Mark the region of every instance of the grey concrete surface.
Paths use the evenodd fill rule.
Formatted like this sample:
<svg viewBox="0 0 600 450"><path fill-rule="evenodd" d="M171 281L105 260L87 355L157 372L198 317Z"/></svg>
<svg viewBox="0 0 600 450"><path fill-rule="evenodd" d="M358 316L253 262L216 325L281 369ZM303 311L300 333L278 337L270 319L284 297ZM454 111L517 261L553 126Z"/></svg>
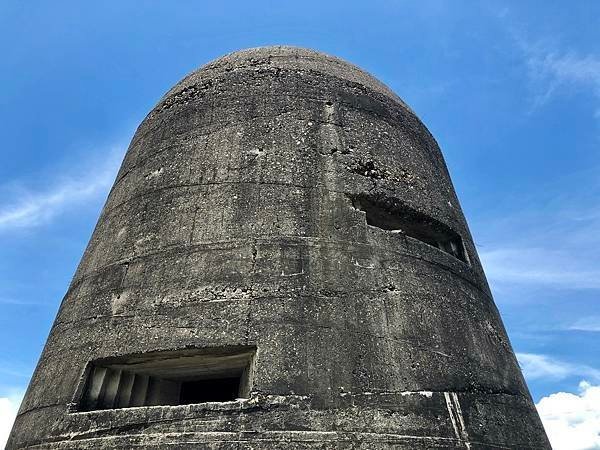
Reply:
<svg viewBox="0 0 600 450"><path fill-rule="evenodd" d="M490 292L438 144L414 113L387 87L354 65L315 51L287 47L267 47L236 52L216 60L187 76L165 95L137 129L88 246L65 297L22 404L7 447L39 449L145 448L270 449L403 449L550 448ZM223 402L81 411L77 408L90 362L107 358L196 349L256 348L247 398Z"/></svg>

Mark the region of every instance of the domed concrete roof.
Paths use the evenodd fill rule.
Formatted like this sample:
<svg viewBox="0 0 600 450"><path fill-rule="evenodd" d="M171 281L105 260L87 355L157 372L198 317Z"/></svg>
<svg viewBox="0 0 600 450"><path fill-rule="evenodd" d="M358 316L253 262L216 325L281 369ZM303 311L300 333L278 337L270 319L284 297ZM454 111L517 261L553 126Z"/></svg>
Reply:
<svg viewBox="0 0 600 450"><path fill-rule="evenodd" d="M322 73L362 85L402 103L406 107L404 103L391 89L367 72L352 64L342 59L311 49L289 46L266 46L246 49L230 53L210 62L194 71L177 84L167 93L165 97L196 83L216 77L222 73L237 70L273 70L282 69Z"/></svg>

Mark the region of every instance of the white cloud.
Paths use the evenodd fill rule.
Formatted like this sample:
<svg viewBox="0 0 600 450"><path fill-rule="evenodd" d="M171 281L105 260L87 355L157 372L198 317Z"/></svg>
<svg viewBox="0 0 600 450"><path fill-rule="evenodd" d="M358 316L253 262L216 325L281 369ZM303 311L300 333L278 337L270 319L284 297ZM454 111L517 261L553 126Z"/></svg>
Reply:
<svg viewBox="0 0 600 450"><path fill-rule="evenodd" d="M585 450L600 449L600 386L591 384L583 380L579 385L580 393L576 394L564 392L555 393L541 399L536 405L538 411L554 450Z"/></svg>
<svg viewBox="0 0 600 450"><path fill-rule="evenodd" d="M506 202L512 205L504 216L490 215L484 223L475 223L475 235L479 246L479 254L488 277L495 291L507 291L516 286L521 293L524 288L560 289L565 290L600 289L600 255L597 250L600 244L600 236L597 232L600 227L600 186L596 178L597 169L590 167L590 172L582 171L566 174L536 188L536 193L529 196L525 194L506 198Z"/></svg>
<svg viewBox="0 0 600 450"><path fill-rule="evenodd" d="M600 332L600 316L588 316L590 317L585 317L578 320L566 329L580 331L596 332Z"/></svg>
<svg viewBox="0 0 600 450"><path fill-rule="evenodd" d="M573 252L546 249L541 247L522 247L493 249L479 252L486 274L492 282L503 283L541 285L548 287L575 289L600 289L600 269L596 269L593 264L583 260L577 261L571 256Z"/></svg>
<svg viewBox="0 0 600 450"><path fill-rule="evenodd" d="M4 448L9 435L18 410L20 404L22 399L22 394L15 394L14 396L6 397L0 397L0 448Z"/></svg>
<svg viewBox="0 0 600 450"><path fill-rule="evenodd" d="M98 196L105 195L113 180L123 153L116 148L107 152L109 156L102 164L91 169L82 170L86 175L78 178L64 178L55 183L54 187L43 191L33 192L27 189L20 189L15 198L3 202L0 206L0 232L12 229L33 227L46 223L69 208Z"/></svg>
<svg viewBox="0 0 600 450"><path fill-rule="evenodd" d="M600 101L600 55L580 55L572 51L559 51L551 49L549 45L540 42L533 44L513 33L517 43L525 55L525 59L533 89L536 93L534 107L538 107L546 103L550 98L561 93L580 91L590 92ZM595 111L594 116L599 117L600 109Z"/></svg>
<svg viewBox="0 0 600 450"><path fill-rule="evenodd" d="M561 56L553 54L546 55L545 61L544 65L555 77L564 82L570 82L591 83L598 91L598 95L600 95L600 59L594 56L589 55L585 57L581 58L572 53Z"/></svg>
<svg viewBox="0 0 600 450"><path fill-rule="evenodd" d="M600 370L594 368L586 365L568 363L542 354L522 353L517 353L517 358L526 378L530 381L537 379L562 380L574 376L589 378L595 381L600 379Z"/></svg>
<svg viewBox="0 0 600 450"><path fill-rule="evenodd" d="M545 94L542 99L547 100L559 87L592 90L597 97L600 97L600 58L592 55L588 55L582 57L572 53L559 54L554 52L547 52L537 49L532 49L530 52L527 62L533 79L539 82L545 83Z"/></svg>
<svg viewBox="0 0 600 450"><path fill-rule="evenodd" d="M591 93L600 103L600 54L583 54L567 48L563 48L554 36L531 39L527 30L520 28L509 18L509 14L496 14L506 25L506 29L521 54L528 73L528 77L535 97L533 106L533 110L543 105L554 96L578 91ZM600 118L600 108L594 112L594 117Z"/></svg>

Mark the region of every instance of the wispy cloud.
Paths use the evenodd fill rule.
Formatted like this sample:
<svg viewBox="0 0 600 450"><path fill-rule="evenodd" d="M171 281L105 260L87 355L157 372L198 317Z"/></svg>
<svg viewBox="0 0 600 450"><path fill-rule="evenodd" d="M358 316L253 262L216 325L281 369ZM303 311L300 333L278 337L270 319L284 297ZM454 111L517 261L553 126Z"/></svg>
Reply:
<svg viewBox="0 0 600 450"><path fill-rule="evenodd" d="M579 377L591 379L595 381L600 381L600 370L594 368L586 365L574 364L556 359L546 355L529 353L517 353L517 358L526 378L531 381L532 380L543 379L555 381L559 381L571 377Z"/></svg>
<svg viewBox="0 0 600 450"><path fill-rule="evenodd" d="M9 376L14 378L18 378L29 379L32 373L32 369L19 366L20 367L15 366L9 362L1 361L0 372L1 375Z"/></svg>
<svg viewBox="0 0 600 450"><path fill-rule="evenodd" d="M574 253L567 250L557 250L540 247L528 247L524 245L520 247L499 248L481 251L480 256L488 277L492 283L524 284L567 289L600 289L600 269L588 264L589 261L579 260L573 257Z"/></svg>
<svg viewBox="0 0 600 450"><path fill-rule="evenodd" d="M564 52L550 51L538 44L533 46L529 45L524 46L526 53L530 77L535 84L537 93L536 106L540 106L545 103L562 88L567 91L580 90L589 91L600 100L600 56L594 55L581 56L572 51Z"/></svg>
<svg viewBox="0 0 600 450"><path fill-rule="evenodd" d="M21 306L30 305L43 305L46 304L42 302L38 302L23 300L13 298L0 297L0 305L17 305Z"/></svg>
<svg viewBox="0 0 600 450"><path fill-rule="evenodd" d="M600 449L600 386L591 384L583 380L579 385L579 393L558 392L542 398L536 405L538 411L554 450L587 450Z"/></svg>
<svg viewBox="0 0 600 450"><path fill-rule="evenodd" d="M551 180L539 180L538 186L532 186L530 195L520 190L514 199L513 211L521 211L510 215L489 217L488 222L479 226L482 232L476 234L479 242L486 241L479 253L494 291L505 293L531 288L540 291L600 289L600 258L597 249L600 244L600 202L600 188L596 174L600 165L600 158L583 168L558 170ZM600 54L578 51L570 45L562 44L556 36L532 36L531 30L523 28L517 14L505 8L494 14L501 21L513 47L509 48L511 55L520 58L523 80L528 84L533 100L532 111L543 106L555 97L582 93L596 100L596 115L600 118Z"/></svg>
<svg viewBox="0 0 600 450"><path fill-rule="evenodd" d="M538 188L542 190L528 198L523 193L506 201L511 204L512 212L508 214L488 216L486 220L475 224L477 241L480 245L479 254L493 288L497 291L523 287L563 290L600 289L600 255L597 250L600 245L600 236L597 232L600 227L600 186L588 172L571 175ZM585 180L585 189L576 190L580 180ZM573 187L568 195L564 193L569 186Z"/></svg>
<svg viewBox="0 0 600 450"><path fill-rule="evenodd" d="M568 95L577 92L589 93L598 100L598 108L594 113L595 117L600 118L600 54L578 51L569 45L560 42L556 35L548 36L532 36L529 28L524 28L511 12L505 8L494 14L503 24L508 35L515 47L516 54L520 54L533 95L532 112L543 106L554 97L564 94Z"/></svg>
<svg viewBox="0 0 600 450"><path fill-rule="evenodd" d="M119 147L115 147L106 152L109 156L103 163L92 168L86 168L82 171L85 175L77 177L65 177L55 181L48 189L35 191L25 188L21 188L9 198L0 203L0 233L15 229L35 227L50 221L66 210L98 196L105 195L113 180L122 157L122 151Z"/></svg>
<svg viewBox="0 0 600 450"><path fill-rule="evenodd" d="M600 316L591 316L589 317L585 317L578 320L566 328L570 330L592 332L600 332Z"/></svg>
<svg viewBox="0 0 600 450"><path fill-rule="evenodd" d="M502 17L507 26L508 31L517 48L521 52L531 87L534 93L533 111L542 106L555 96L577 92L589 92L600 102L600 54L583 54L549 39L533 39L526 37L527 33L522 30L517 30L508 18ZM600 117L600 109L595 112L595 117Z"/></svg>

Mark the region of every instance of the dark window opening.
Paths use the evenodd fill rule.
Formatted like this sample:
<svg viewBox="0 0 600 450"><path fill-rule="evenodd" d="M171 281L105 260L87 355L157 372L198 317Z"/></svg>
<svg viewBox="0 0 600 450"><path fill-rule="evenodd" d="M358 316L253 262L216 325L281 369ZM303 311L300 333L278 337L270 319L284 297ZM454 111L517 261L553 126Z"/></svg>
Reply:
<svg viewBox="0 0 600 450"><path fill-rule="evenodd" d="M460 235L444 224L426 215L407 207L395 199L391 198L361 195L352 197L352 203L355 208L365 213L367 224L391 232L402 233L443 251L468 264L468 258Z"/></svg>
<svg viewBox="0 0 600 450"><path fill-rule="evenodd" d="M208 402L223 402L248 397L250 390L252 361L255 350L251 348L188 350L177 352L160 352L149 354L107 359L95 361L88 366L86 380L78 404L81 411L123 408L140 406L181 405Z"/></svg>
<svg viewBox="0 0 600 450"><path fill-rule="evenodd" d="M238 397L240 382L240 378L237 377L233 378L227 378L203 380L191 381L183 382L181 387L179 404L190 404L206 402L214 402L234 400Z"/></svg>

